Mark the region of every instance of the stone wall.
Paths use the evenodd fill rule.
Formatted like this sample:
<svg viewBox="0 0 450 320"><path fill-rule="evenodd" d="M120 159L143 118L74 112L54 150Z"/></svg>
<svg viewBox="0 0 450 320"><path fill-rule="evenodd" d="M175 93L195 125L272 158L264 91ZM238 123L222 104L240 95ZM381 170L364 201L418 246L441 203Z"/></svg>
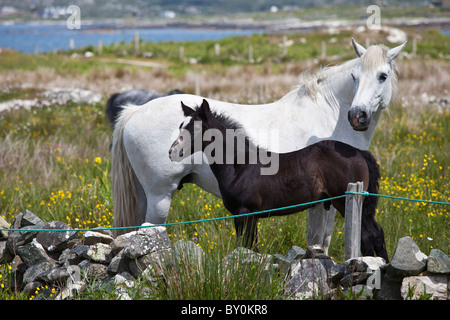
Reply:
<svg viewBox="0 0 450 320"><path fill-rule="evenodd" d="M172 244L164 227L147 227L113 238L111 232L93 229L80 234L62 222L54 221L46 223L27 209L16 216L15 221L10 225L0 217L0 228L20 229L17 231L0 231L0 263L8 263L12 266L10 287L30 295L35 295L37 289L46 286L48 290L41 290L37 298L48 298L52 288L59 288L52 299L66 299L75 296L93 284L92 291L101 286L107 290L113 290L118 299L131 299L126 291L126 287L132 287L139 276L155 282L169 266L175 268L181 263L191 265L196 272L202 272L206 254L192 241L180 241ZM222 260L223 278L235 268L240 268L245 264L258 264L270 276L276 275L284 278L284 298L289 299L343 299L351 297L361 299L449 299L448 286L450 271L450 258L441 251L434 248L427 257L409 236L399 240L391 262L387 264L380 257L360 257L337 264L329 257L316 249L303 249L294 245L286 254L263 255L244 248L237 248ZM60 229L68 231L27 231L27 229Z"/></svg>

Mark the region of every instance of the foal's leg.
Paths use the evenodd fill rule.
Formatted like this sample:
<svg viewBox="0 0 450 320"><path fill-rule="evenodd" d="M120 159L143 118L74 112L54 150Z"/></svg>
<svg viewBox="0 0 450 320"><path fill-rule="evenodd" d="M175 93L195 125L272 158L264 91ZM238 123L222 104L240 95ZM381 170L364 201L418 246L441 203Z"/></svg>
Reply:
<svg viewBox="0 0 450 320"><path fill-rule="evenodd" d="M245 216L243 217L238 217L234 219L235 226L237 239L236 246L239 247L243 246L243 247L251 249L256 245L257 241L257 223L258 219L253 216Z"/></svg>

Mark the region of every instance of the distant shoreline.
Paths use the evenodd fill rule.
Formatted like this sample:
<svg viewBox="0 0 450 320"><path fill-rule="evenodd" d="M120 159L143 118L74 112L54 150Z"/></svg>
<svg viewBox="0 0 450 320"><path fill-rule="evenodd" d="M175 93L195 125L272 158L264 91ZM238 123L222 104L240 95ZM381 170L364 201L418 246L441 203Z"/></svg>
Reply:
<svg viewBox="0 0 450 320"><path fill-rule="evenodd" d="M111 30L132 29L136 28L143 29L160 29L164 28L195 29L230 30L230 29L253 30L258 29L271 33L280 32L297 31L314 30L324 28L355 27L366 25L366 20L362 19L358 20L326 20L306 21L296 18L292 18L269 21L260 21L247 18L249 19L225 19L221 21L206 20L200 21L174 20L163 20L159 19L155 21L143 20L137 20L133 21L117 19L113 20L98 20L100 21L86 20L82 21L81 29L96 30ZM394 19L383 19L382 24L393 27L408 27L427 28L446 29L450 28L450 18L396 18ZM52 25L60 25L65 23L65 20L36 20L32 21L1 21L0 25L23 24Z"/></svg>

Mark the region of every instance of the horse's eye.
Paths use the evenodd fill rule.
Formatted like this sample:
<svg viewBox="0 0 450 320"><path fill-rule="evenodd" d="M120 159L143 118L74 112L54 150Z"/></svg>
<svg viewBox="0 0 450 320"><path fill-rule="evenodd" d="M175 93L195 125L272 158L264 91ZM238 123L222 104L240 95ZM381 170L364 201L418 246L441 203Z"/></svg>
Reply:
<svg viewBox="0 0 450 320"><path fill-rule="evenodd" d="M380 82L384 82L387 78L387 74L385 73L380 73L378 77L378 79Z"/></svg>

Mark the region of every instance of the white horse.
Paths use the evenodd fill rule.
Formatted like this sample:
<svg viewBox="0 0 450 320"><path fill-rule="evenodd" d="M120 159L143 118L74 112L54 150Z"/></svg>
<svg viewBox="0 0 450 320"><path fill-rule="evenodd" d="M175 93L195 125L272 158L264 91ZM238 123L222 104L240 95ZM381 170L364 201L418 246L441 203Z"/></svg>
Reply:
<svg viewBox="0 0 450 320"><path fill-rule="evenodd" d="M395 60L406 44L390 49L382 45L373 45L366 49L351 39L357 58L340 65L322 69L316 74L302 77L302 82L293 90L276 102L262 105L241 105L208 99L213 111L224 114L242 125L246 133L255 143L263 148L280 153L294 151L319 141L329 139L343 142L363 150L367 150L382 112L388 105L396 87ZM179 126L185 118L180 106L181 101L188 105L200 105L204 97L183 94L170 96L153 100L142 106L126 106L114 127L112 151L112 178L114 209L114 227L127 227L149 222L155 224L165 223L175 191L186 182L193 183L220 198L218 184L207 162L202 159L202 152L195 153L180 163L170 162L168 151L179 130ZM335 209L326 211L321 204L309 211L307 244L321 246L327 253L334 224ZM271 144L260 136L261 131L278 133L278 143Z"/></svg>

